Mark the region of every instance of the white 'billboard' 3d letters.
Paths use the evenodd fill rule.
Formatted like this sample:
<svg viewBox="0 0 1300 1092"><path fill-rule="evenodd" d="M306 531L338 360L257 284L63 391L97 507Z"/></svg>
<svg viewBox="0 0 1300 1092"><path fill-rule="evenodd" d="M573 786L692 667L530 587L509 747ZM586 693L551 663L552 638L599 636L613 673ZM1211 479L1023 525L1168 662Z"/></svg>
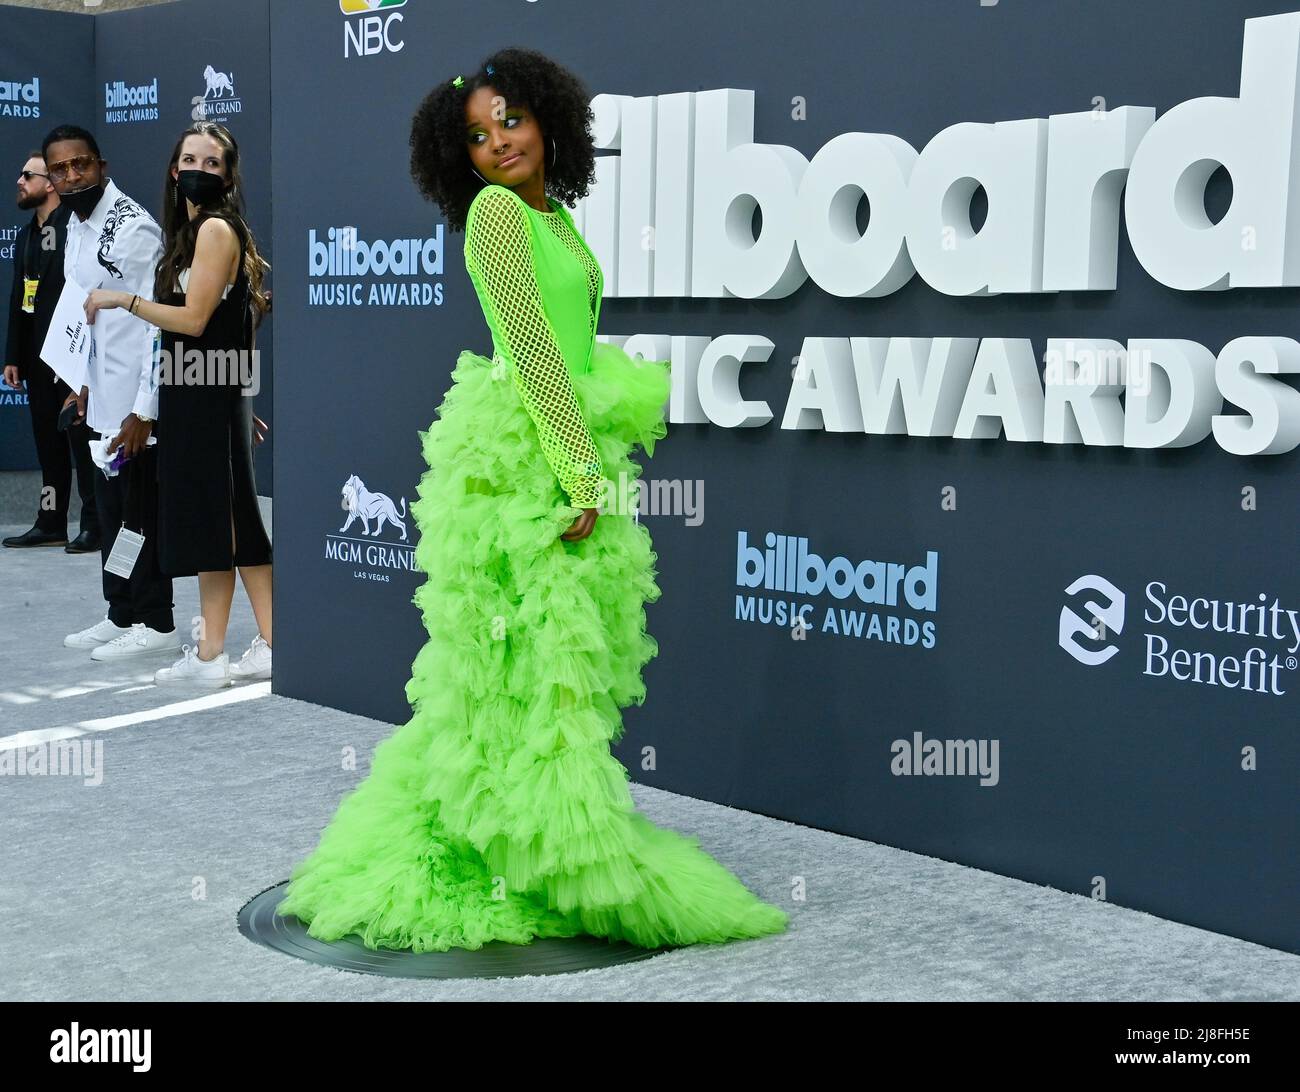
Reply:
<svg viewBox="0 0 1300 1092"><path fill-rule="evenodd" d="M1192 290L1300 286L1300 169L1297 164L1300 82L1300 12L1246 19L1239 96L1190 98L1157 118L1152 107L1129 106L993 123L960 122L938 132L920 152L890 133L845 133L829 141L810 159L786 145L754 143L754 91L725 89L642 98L601 94L594 99L596 145L622 154L597 159L597 182L576 216L607 273L607 293L616 296L783 298L811 279L826 292L843 297L879 297L899 290L916 272L937 291L956 296L1115 289L1121 198L1133 252L1148 274L1168 288ZM1219 224L1211 224L1204 209L1205 183L1221 164L1233 178L1233 204ZM987 194L988 216L978 233L970 227L969 202L978 186ZM855 211L864 193L871 209L868 229L859 236ZM751 222L760 209L763 227L755 240Z"/></svg>

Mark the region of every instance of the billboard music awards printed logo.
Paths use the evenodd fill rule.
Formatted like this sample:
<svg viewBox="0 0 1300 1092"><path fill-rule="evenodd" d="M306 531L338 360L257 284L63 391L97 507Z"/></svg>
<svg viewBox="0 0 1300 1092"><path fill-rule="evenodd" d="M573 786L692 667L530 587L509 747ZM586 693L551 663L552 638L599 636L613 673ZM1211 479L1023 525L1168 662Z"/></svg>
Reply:
<svg viewBox="0 0 1300 1092"><path fill-rule="evenodd" d="M339 0L340 11L347 17L344 24L344 58L372 56L386 52L395 53L404 47L402 36L403 13L393 10L405 6L407 0Z"/></svg>
<svg viewBox="0 0 1300 1092"><path fill-rule="evenodd" d="M204 88L203 94L191 98L191 121L207 120L227 123L231 116L242 113L242 100L236 95L232 73L219 71L209 63L203 70Z"/></svg>
<svg viewBox="0 0 1300 1092"><path fill-rule="evenodd" d="M0 117L39 118L41 115L39 77L33 76L29 82L0 80Z"/></svg>
<svg viewBox="0 0 1300 1092"><path fill-rule="evenodd" d="M325 558L351 565L353 578L389 583L391 570L415 571L415 549L408 532L408 511L405 497L397 503L387 494L369 489L359 476L353 474L341 485L340 506L346 517L336 532L326 534Z"/></svg>
<svg viewBox="0 0 1300 1092"><path fill-rule="evenodd" d="M1144 586L1145 607L1141 618L1153 628L1142 635L1142 675L1276 696L1285 694L1286 673L1295 671L1300 643L1300 610L1284 608L1277 597L1260 592L1253 603L1173 594L1165 583L1151 580ZM1127 609L1127 595L1103 576L1092 574L1075 579L1064 591L1072 598L1060 609L1058 645L1081 665L1098 666L1119 655L1125 667L1136 661L1137 640L1123 638ZM1236 638L1212 650L1205 647L1212 632Z"/></svg>
<svg viewBox="0 0 1300 1092"><path fill-rule="evenodd" d="M439 222L433 234L427 237L369 240L360 237L355 226L329 227L320 235L314 227L308 231L308 306L415 306L442 305L443 283L421 279L425 277L440 277L443 272L443 225Z"/></svg>
<svg viewBox="0 0 1300 1092"><path fill-rule="evenodd" d="M105 123L110 124L159 120L159 97L158 80L156 76L149 82L138 85L129 85L120 80L104 83L105 101Z"/></svg>
<svg viewBox="0 0 1300 1092"><path fill-rule="evenodd" d="M14 258L17 237L21 229L19 225L0 227L0 262L11 262ZM21 384L21 389L15 390L0 382L0 406L6 406L17 405L26 406L28 402L25 383Z"/></svg>
<svg viewBox="0 0 1300 1092"><path fill-rule="evenodd" d="M736 593L735 620L779 626L805 634L810 631L927 648L936 646L936 628L933 618L918 619L912 614L937 612L939 552L928 550L923 564L870 560L855 563L842 555L825 559L809 549L809 539L767 532L763 540L766 548L749 544L747 531L737 531L736 586L743 589L762 588L782 595ZM848 601L848 606L838 606L827 599Z"/></svg>
<svg viewBox="0 0 1300 1092"><path fill-rule="evenodd" d="M0 228L0 262L11 262L14 258L17 237L21 229L19 224ZM25 383L21 385L21 389L15 391L0 382L0 406L21 405L25 407L28 403Z"/></svg>

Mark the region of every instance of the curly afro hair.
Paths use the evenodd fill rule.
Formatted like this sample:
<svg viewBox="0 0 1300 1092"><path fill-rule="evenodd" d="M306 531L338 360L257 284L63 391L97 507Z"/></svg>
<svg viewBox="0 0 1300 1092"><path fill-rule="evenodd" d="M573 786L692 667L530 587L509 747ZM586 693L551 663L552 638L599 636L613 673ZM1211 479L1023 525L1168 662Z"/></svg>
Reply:
<svg viewBox="0 0 1300 1092"><path fill-rule="evenodd" d="M568 206L585 195L595 179L595 156L590 124L594 119L588 89L576 75L536 50L509 46L488 57L478 72L459 87L444 79L424 97L413 118L410 139L412 177L423 196L439 205L450 229L463 232L470 203L485 184L472 168L465 133L465 100L479 87L491 87L509 103L527 107L537 119L549 151L551 137L556 143L555 166L545 167L544 190Z"/></svg>

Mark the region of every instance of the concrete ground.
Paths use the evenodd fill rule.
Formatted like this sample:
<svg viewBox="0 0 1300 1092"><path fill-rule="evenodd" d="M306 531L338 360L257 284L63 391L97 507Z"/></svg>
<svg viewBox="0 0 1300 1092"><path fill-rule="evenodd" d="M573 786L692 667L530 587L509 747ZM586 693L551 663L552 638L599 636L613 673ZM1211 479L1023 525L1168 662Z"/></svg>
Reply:
<svg viewBox="0 0 1300 1092"><path fill-rule="evenodd" d="M396 980L318 967L253 944L236 930L236 913L253 895L287 878L292 865L309 851L343 795L365 775L371 751L395 726L270 693L270 683L248 683L221 692L153 685L152 671L177 657L165 653L114 666L61 646L64 635L104 617L97 556L66 555L61 549L0 550L0 751L60 736L102 743L102 761L94 775L0 776L6 835L0 843L0 918L6 922L0 997L5 1000L270 999L937 1000L1300 1000L1300 957L1030 883L637 785L631 786L639 808L653 821L691 834L756 892L792 912L789 932L757 941L681 949L633 964L566 975L489 980ZM256 631L242 587L237 593L227 647L237 657ZM196 580L176 582L177 622L198 614ZM356 748L359 770L341 770L342 748ZM792 901L789 881L805 879L807 900ZM0 527L3 536L25 531L28 521Z"/></svg>

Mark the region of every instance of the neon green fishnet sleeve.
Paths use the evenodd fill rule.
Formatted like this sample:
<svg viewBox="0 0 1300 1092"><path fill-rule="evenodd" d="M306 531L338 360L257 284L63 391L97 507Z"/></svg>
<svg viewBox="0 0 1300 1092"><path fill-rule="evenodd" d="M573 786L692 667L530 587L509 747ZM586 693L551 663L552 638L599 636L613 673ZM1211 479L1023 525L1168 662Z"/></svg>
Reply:
<svg viewBox="0 0 1300 1092"><path fill-rule="evenodd" d="M473 221L467 225L466 256L475 265L512 364L513 382L537 428L542 450L574 508L598 508L603 470L595 444L579 407L565 362L545 314L531 252L527 213L516 198L505 192L488 190L477 197Z"/></svg>

